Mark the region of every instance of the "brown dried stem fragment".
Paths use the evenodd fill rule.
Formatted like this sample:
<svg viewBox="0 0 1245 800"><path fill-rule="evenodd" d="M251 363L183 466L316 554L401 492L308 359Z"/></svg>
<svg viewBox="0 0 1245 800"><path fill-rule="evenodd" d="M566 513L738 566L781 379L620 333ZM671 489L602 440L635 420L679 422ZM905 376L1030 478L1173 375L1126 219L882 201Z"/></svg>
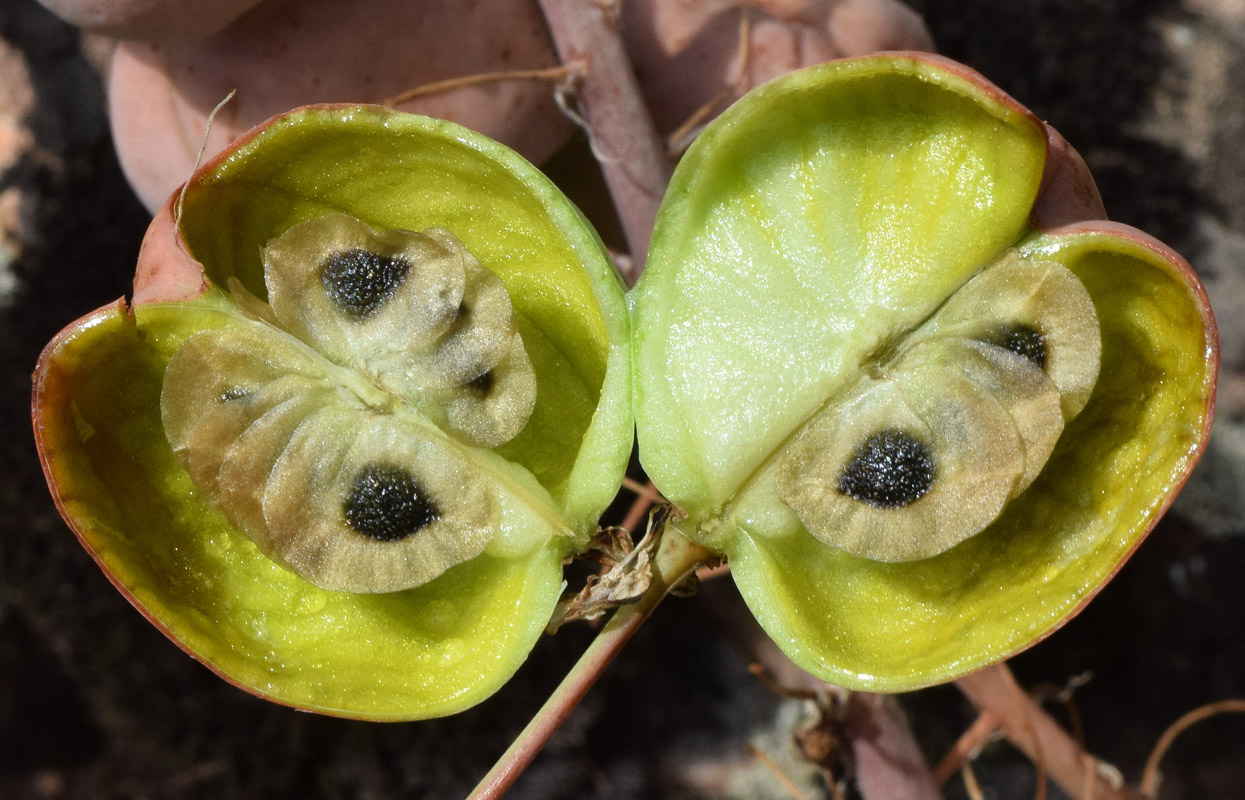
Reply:
<svg viewBox="0 0 1245 800"><path fill-rule="evenodd" d="M560 600L545 631L553 635L563 624L581 619L588 620L596 619L612 609L637 602L648 591L653 581L652 560L659 542L654 533L662 529L669 514L670 506L659 506L653 509L645 537L603 574L589 576L582 590ZM610 536L609 545L614 550L619 540Z"/></svg>
<svg viewBox="0 0 1245 800"><path fill-rule="evenodd" d="M575 557L597 562L606 570L610 569L627 558L635 549L630 532L626 527L609 526L598 528L594 534L592 542L588 550Z"/></svg>
<svg viewBox="0 0 1245 800"><path fill-rule="evenodd" d="M933 771L934 780L940 788L958 771L975 758L990 740L1002 735L999 730L1000 724L998 716L987 709L982 711L939 762ZM1052 700L1062 703L1068 715L1072 734L1078 744L1084 746L1084 734L1080 715L1072 696L1075 690L1090 680L1089 672L1071 677L1064 686L1044 684L1034 688L1030 693L1035 701L1042 703ZM1093 778L1093 763L1087 762L1090 766L1089 779Z"/></svg>

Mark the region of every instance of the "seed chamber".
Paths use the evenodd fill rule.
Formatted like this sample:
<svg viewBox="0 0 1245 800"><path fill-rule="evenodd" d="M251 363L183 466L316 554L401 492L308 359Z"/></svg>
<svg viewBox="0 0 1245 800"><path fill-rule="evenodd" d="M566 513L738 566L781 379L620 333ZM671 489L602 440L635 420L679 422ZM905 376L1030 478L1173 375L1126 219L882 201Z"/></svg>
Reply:
<svg viewBox="0 0 1245 800"><path fill-rule="evenodd" d="M502 497L479 453L512 440L528 421L536 400L536 382L505 286L448 231L375 230L348 215L335 213L293 226L262 249L267 304L235 282L230 286L252 318L190 336L168 363L161 400L162 418L171 446L205 496L267 554L321 588L354 592L389 592L420 586L483 552L500 523Z"/></svg>
<svg viewBox="0 0 1245 800"><path fill-rule="evenodd" d="M774 490L813 537L860 557L883 561L908 561L932 557L977 534L997 518L1006 504L1031 485L1055 447L1066 422L1082 408L1098 374L1101 345L1093 302L1072 272L1052 262L1028 261L1010 250L953 294L929 319L884 350L892 355L828 400L774 459Z"/></svg>

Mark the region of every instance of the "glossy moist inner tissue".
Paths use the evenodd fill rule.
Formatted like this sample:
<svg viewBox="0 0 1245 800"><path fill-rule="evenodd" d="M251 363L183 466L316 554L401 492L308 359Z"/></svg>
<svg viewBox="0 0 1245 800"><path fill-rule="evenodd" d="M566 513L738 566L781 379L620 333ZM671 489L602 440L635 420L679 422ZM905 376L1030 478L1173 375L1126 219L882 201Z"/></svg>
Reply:
<svg viewBox="0 0 1245 800"><path fill-rule="evenodd" d="M1042 470L1065 426L1086 404L1098 373L1101 345L1094 304L1071 271L1053 262L1027 260L1010 251L955 292L927 321L892 345L857 381L834 396L805 424L776 461L775 484L779 497L814 537L854 555L880 561L909 561L931 557L978 533L998 517L1005 505L1028 487Z"/></svg>
<svg viewBox="0 0 1245 800"><path fill-rule="evenodd" d="M168 362L161 398L161 415L169 442L201 492L266 553L322 588L358 592L389 592L419 586L483 552L499 522L501 500L482 464L481 451L509 442L525 426L536 400L536 378L515 322L507 288L446 230L377 232L346 214L332 214L294 226L263 248L266 303L250 295L235 280L230 287L249 319L191 335Z"/></svg>

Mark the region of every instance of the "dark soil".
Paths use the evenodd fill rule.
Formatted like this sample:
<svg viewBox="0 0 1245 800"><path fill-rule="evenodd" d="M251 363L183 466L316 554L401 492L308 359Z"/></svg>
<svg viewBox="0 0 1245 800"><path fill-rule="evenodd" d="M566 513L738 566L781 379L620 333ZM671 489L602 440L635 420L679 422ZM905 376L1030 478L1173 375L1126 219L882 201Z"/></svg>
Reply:
<svg viewBox="0 0 1245 800"><path fill-rule="evenodd" d="M415 724L368 724L314 716L266 703L225 684L166 640L116 593L64 526L45 490L29 429L29 376L41 348L67 322L126 293L148 216L131 194L111 153L98 74L87 64L77 34L29 0L5 0L0 7L0 38L25 56L37 101L29 123L38 145L0 177L0 188L21 191L21 254L13 266L17 287L0 308L0 412L3 416L0 559L0 798L454 798L466 795L591 638L588 629L576 625L542 641L514 681L486 703L455 718ZM1147 0L1004 2L993 0L926 0L920 4L942 52L977 68L1057 127L1082 153L1098 178L1110 215L1162 237L1200 263L1205 218L1245 236L1245 168L1229 126L1245 102L1238 80L1202 105L1215 128L1207 148L1183 147L1180 126L1155 109L1164 98L1179 109L1196 92L1190 59L1172 53L1171 32L1245 42L1245 19L1228 0ZM511 794L517 799L787 797L744 750L760 735L781 749L801 709L774 696L753 679L715 620L734 591L725 583L690 600L672 601L634 641ZM1207 702L1245 695L1245 538L1211 536L1194 514L1166 520L1088 609L1058 633L1011 662L1020 681L1029 686L1093 674L1074 696L1088 748L1134 781L1160 732L1180 714ZM1245 781L1245 718L1220 717L1189 732L1166 759L1164 798L1240 797ZM973 717L957 691L945 687L907 695L903 701L930 759L936 761ZM1033 798L1036 776L1029 762L1002 743L990 746L975 767L989 798ZM729 794L718 785L724 775L756 775L751 794ZM954 778L947 796L966 796Z"/></svg>

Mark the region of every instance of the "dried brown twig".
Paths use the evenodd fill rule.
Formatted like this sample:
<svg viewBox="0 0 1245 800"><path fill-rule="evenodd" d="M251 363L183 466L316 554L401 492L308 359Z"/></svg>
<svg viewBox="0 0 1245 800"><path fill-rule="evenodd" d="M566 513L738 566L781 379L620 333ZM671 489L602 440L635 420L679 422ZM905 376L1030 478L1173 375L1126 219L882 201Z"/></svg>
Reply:
<svg viewBox="0 0 1245 800"><path fill-rule="evenodd" d="M1074 692L1092 680L1092 673L1087 672L1082 674L1072 676L1062 687L1055 684L1042 684L1031 689L1030 694L1038 703L1045 703L1049 701L1057 701L1062 705L1068 718L1068 726L1072 735L1078 743L1084 746L1085 740L1083 723L1079 709L1074 699Z"/></svg>

